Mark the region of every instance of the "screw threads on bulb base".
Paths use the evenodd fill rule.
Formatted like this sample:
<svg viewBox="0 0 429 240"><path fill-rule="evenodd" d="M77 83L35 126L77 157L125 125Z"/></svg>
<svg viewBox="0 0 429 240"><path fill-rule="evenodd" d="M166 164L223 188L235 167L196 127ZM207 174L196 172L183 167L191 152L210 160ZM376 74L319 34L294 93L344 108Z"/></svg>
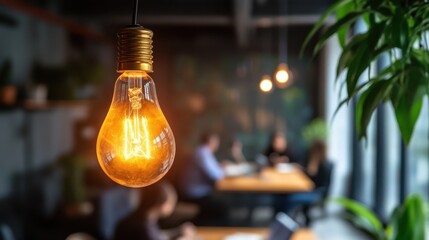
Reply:
<svg viewBox="0 0 429 240"><path fill-rule="evenodd" d="M124 28L118 34L118 48L117 71L120 72L138 70L148 72L153 72L153 68L152 43L153 32L150 30L137 25Z"/></svg>

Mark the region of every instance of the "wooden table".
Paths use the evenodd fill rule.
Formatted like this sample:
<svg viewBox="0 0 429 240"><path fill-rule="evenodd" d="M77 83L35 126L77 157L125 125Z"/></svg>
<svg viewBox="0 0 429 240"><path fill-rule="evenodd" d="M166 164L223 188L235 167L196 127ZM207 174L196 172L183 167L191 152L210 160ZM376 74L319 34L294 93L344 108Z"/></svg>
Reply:
<svg viewBox="0 0 429 240"><path fill-rule="evenodd" d="M235 192L244 192L267 193L282 193L305 192L312 191L314 188L314 183L299 169L286 173L281 173L272 168L267 168L262 170L261 174L257 175L233 177L234 178L226 178L216 182L216 188L218 191Z"/></svg>
<svg viewBox="0 0 429 240"><path fill-rule="evenodd" d="M238 233L256 234L264 237L268 237L269 233L269 229L265 228L247 228L225 227L197 227L197 235L203 240L223 240L226 236ZM311 230L307 229L302 229L297 232L292 236L291 240L317 240L317 238Z"/></svg>

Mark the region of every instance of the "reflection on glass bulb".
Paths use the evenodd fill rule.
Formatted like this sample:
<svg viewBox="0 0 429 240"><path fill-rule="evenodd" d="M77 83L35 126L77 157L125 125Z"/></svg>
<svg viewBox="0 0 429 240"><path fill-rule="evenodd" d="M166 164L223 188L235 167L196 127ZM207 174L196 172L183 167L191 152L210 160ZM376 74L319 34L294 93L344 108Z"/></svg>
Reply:
<svg viewBox="0 0 429 240"><path fill-rule="evenodd" d="M269 76L268 75L264 75L259 85L260 88L262 92L270 92L272 89L273 85L271 80Z"/></svg>
<svg viewBox="0 0 429 240"><path fill-rule="evenodd" d="M154 82L144 71L130 71L122 74L116 81L112 104L100 130L97 141L97 155L99 163L105 173L113 180L122 185L130 187L142 187L150 185L162 178L170 168L173 162L175 154L175 146L174 137L170 128L159 106L157 99Z"/></svg>

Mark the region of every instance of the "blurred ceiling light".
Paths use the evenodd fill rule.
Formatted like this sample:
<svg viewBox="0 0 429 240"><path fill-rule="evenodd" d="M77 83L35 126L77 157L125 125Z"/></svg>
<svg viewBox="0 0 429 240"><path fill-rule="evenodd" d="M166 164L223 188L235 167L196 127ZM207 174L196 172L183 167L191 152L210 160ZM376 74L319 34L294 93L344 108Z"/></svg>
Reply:
<svg viewBox="0 0 429 240"><path fill-rule="evenodd" d="M290 72L289 72L287 64L288 60L288 30L287 26L285 27L280 27L279 30L279 64L276 72L274 77L275 77L277 87L282 88L284 88L288 86L292 77ZM277 0L279 1L279 14L287 16L288 14L288 1Z"/></svg>
<svg viewBox="0 0 429 240"><path fill-rule="evenodd" d="M283 88L287 86L290 81L291 77L290 71L288 71L288 68L286 64L282 63L280 64L279 64L278 68L275 74L275 77L276 83L278 87Z"/></svg>
<svg viewBox="0 0 429 240"><path fill-rule="evenodd" d="M270 92L272 89L273 85L271 79L268 75L264 75L259 85L261 91L264 92Z"/></svg>

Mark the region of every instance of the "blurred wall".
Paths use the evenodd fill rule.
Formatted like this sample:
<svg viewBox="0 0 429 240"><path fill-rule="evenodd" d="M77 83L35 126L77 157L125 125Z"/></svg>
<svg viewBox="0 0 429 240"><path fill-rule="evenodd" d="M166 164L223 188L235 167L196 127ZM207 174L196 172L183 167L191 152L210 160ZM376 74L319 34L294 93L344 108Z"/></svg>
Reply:
<svg viewBox="0 0 429 240"><path fill-rule="evenodd" d="M18 174L40 170L47 166L54 163L61 155L71 152L74 147L74 125L76 121L87 118L88 112L88 108L85 106L77 106L73 107L49 109L49 110L32 111L24 110L15 110L4 112L0 112L0 154L0 198L7 196L14 189L10 189L14 186L13 179Z"/></svg>
<svg viewBox="0 0 429 240"><path fill-rule="evenodd" d="M34 61L37 61L43 64L56 65L64 64L66 57L66 32L61 28L56 26L1 6L0 7L0 14L12 19L17 23L13 26L0 22L0 63L6 59L11 59L13 70L12 76L15 83L20 84L24 84L29 80Z"/></svg>
<svg viewBox="0 0 429 240"><path fill-rule="evenodd" d="M69 108L31 109L23 108L4 109L0 113L0 198L8 195L12 190L12 178L17 174L33 170L40 169L56 160L60 155L71 151L73 147L74 121L86 117L85 107ZM13 84L23 87L31 83L31 75L33 64L37 62L46 65L55 66L64 64L67 56L67 34L62 28L4 7L0 6L0 15L12 20L14 24L0 21L0 65L5 59L10 59L12 63L12 78ZM55 10L55 6L48 7Z"/></svg>

